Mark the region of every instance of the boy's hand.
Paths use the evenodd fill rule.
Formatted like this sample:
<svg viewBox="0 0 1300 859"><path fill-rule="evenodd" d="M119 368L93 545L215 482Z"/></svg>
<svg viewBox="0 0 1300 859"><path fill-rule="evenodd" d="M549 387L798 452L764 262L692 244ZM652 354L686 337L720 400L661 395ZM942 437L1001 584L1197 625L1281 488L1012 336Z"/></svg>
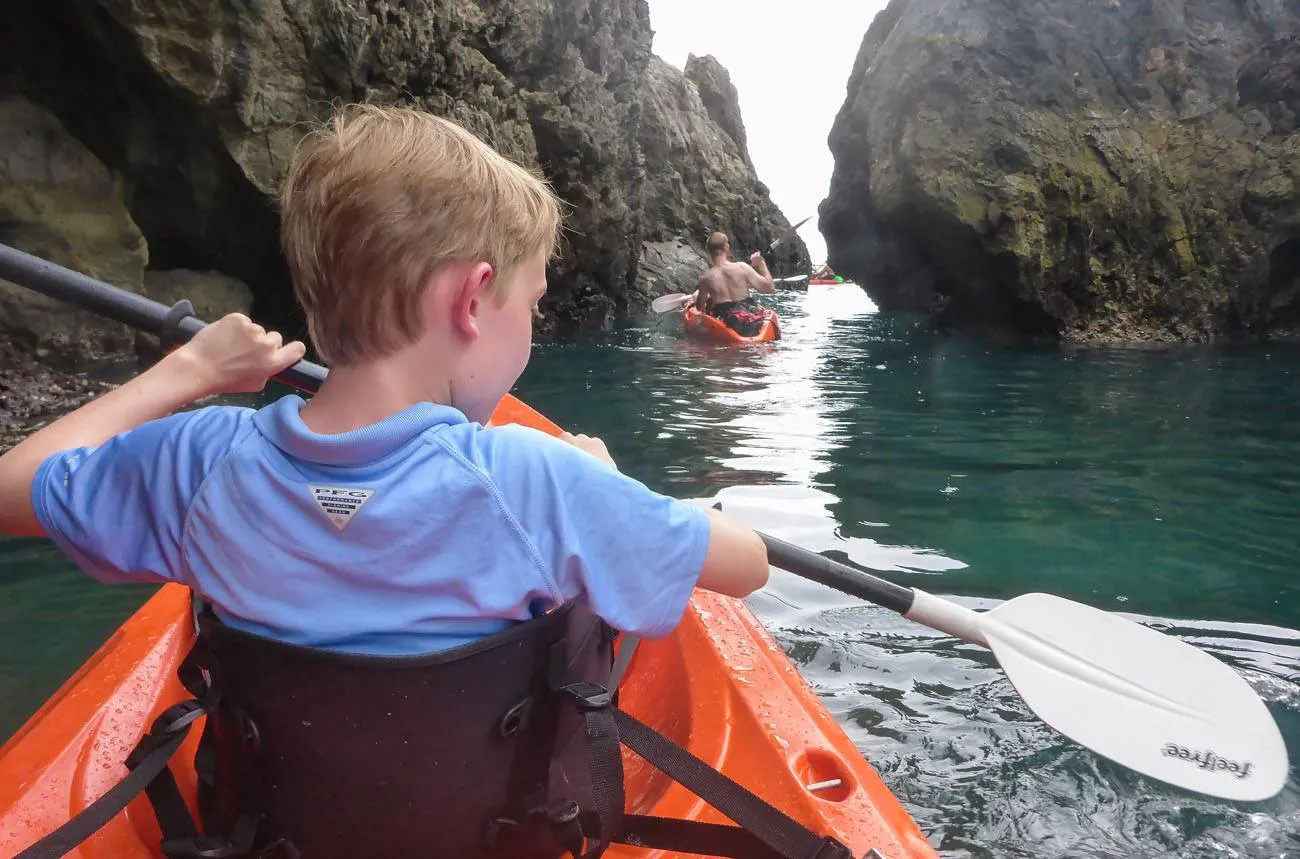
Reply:
<svg viewBox="0 0 1300 859"><path fill-rule="evenodd" d="M749 258L750 265L756 268L764 262L761 252L754 252Z"/></svg>
<svg viewBox="0 0 1300 859"><path fill-rule="evenodd" d="M204 388L209 394L232 393L253 393L262 391L268 379L302 359L306 352L305 344L297 340L284 345L279 332L269 332L241 313L231 313L204 327L188 342L173 353L177 358L187 360L203 381Z"/></svg>
<svg viewBox="0 0 1300 859"><path fill-rule="evenodd" d="M617 465L609 454L605 444L601 439L581 434L575 436L568 432L562 432L558 437L562 440L605 462L611 466L617 469Z"/></svg>

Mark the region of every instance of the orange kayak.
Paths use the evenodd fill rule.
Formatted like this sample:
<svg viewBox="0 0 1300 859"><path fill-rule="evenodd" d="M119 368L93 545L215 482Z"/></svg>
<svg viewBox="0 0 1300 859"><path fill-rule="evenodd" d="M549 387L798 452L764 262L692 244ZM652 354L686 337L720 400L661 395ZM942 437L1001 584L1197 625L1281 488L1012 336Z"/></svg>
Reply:
<svg viewBox="0 0 1300 859"><path fill-rule="evenodd" d="M683 316L683 324L687 334L702 340L717 343L752 343L774 341L780 337L779 318L775 311L768 309L768 316L757 334L750 336L743 336L723 323L720 319L700 311L692 303L685 306Z"/></svg>
<svg viewBox="0 0 1300 859"><path fill-rule="evenodd" d="M621 686L622 707L811 829L837 837L860 857L872 848L890 859L938 859L914 822L743 601L697 589L680 626L668 638L642 641ZM181 585L166 584L95 652L0 750L0 857L13 855L68 820L127 774L122 761L161 711L189 697L175 676L194 638L189 591ZM689 791L624 748L628 809L639 813L730 823ZM140 859L159 856L160 833L148 799L142 796L67 856L83 859ZM193 757L201 731L198 724L170 765L193 811L197 811ZM521 402L507 396L493 417L494 423L520 422L554 433L559 429ZM677 854L616 845L606 856L666 859Z"/></svg>

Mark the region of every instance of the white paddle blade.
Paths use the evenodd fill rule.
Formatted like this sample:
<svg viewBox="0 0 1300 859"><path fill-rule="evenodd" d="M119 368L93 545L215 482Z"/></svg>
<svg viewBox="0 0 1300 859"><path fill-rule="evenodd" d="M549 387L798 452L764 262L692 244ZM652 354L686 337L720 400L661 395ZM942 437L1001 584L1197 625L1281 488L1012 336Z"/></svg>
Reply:
<svg viewBox="0 0 1300 859"><path fill-rule="evenodd" d="M653 301L651 307L654 312L661 313L676 309L683 307L690 301L690 295L679 293L661 296Z"/></svg>
<svg viewBox="0 0 1300 859"><path fill-rule="evenodd" d="M1087 748L1147 776L1194 791L1231 800L1254 801L1274 797L1284 786L1290 764L1280 731L1257 692L1228 664L1185 642L1113 614L1052 595L1026 594L979 615L981 632L1020 696L1044 722Z"/></svg>
<svg viewBox="0 0 1300 859"><path fill-rule="evenodd" d="M800 282L808 279L808 275L806 273L801 275L792 276L776 279L773 281L777 283L789 283Z"/></svg>

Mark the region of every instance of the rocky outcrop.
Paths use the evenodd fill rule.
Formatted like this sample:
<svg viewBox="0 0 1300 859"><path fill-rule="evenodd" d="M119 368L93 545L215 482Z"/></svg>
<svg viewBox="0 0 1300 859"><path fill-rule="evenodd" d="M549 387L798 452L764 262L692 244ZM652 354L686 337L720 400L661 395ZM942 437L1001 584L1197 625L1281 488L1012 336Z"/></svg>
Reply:
<svg viewBox="0 0 1300 859"><path fill-rule="evenodd" d="M543 167L559 192L572 206L570 233L601 244L596 252L564 253L555 271L555 302L580 315L603 318L611 297L627 291L638 246L635 213L626 198L640 183L633 145L638 120L635 99L640 70L648 59L650 35L644 3L630 0L605 3L597 15L584 0L516 0L510 3L295 0L272 4L221 4L152 0L17 0L0 46L13 71L11 80L49 108L127 185L126 204L148 241L152 260L161 266L221 271L250 285L265 316L287 318L292 305L276 237L275 192L305 124L324 116L332 99L412 103L455 118L515 159Z"/></svg>
<svg viewBox="0 0 1300 859"><path fill-rule="evenodd" d="M770 200L768 189L757 177L749 159L735 91L724 69L711 57L691 58L685 74L657 57L652 56L642 84L642 120L638 141L652 179L646 182L640 199L645 224L642 257L647 269L638 281L637 292L651 297L666 292L693 292L702 269L710 264L703 250L709 233L719 229L729 236L735 256L742 259L761 249L771 269L779 275L809 270L807 247L797 235L785 238L774 251L767 251L772 242L783 235L791 224ZM703 99L704 91L711 93L708 107Z"/></svg>
<svg viewBox="0 0 1300 859"><path fill-rule="evenodd" d="M188 298L201 318L212 320L232 311L251 312L252 296L246 284L220 273L179 270L145 270L149 262L146 241L123 203L121 184L50 112L20 97L0 98L0 241L65 267L168 304ZM0 337L24 345L40 358L71 365L81 358L110 356L130 351L136 341L136 331L0 279Z"/></svg>
<svg viewBox="0 0 1300 859"><path fill-rule="evenodd" d="M122 202L120 186L99 161L46 110L20 97L0 98L0 241L121 287L140 293L147 256L146 242ZM133 332L88 313L71 311L67 306L0 279L0 338L20 343L39 354L65 360L81 355L99 355L129 349L134 339Z"/></svg>
<svg viewBox="0 0 1300 859"><path fill-rule="evenodd" d="M11 341L0 339L0 451L4 451L24 438L52 417L69 411L111 388L109 382L59 370L36 359L32 352Z"/></svg>
<svg viewBox="0 0 1300 859"><path fill-rule="evenodd" d="M687 241L684 237L661 241L648 241L643 244L638 265L637 289L647 297L656 297L672 293L693 292L697 286L700 275L711 265L711 261L700 244Z"/></svg>
<svg viewBox="0 0 1300 859"><path fill-rule="evenodd" d="M1294 3L1169 0L1076 2L1072 0L895 0L874 20L857 56L845 102L829 137L836 164L829 195L820 208L821 225L835 269L864 283L882 308L927 310L943 325L1053 333L1074 341L1188 340L1300 334L1300 9Z"/></svg>
<svg viewBox="0 0 1300 859"><path fill-rule="evenodd" d="M711 55L700 57L690 53L683 71L686 78L695 84L701 101L708 115L735 143L746 164L752 167L748 151L746 133L740 109L738 93L731 81L729 72Z"/></svg>
<svg viewBox="0 0 1300 859"><path fill-rule="evenodd" d="M643 243L682 235L701 243L706 229L729 229L739 250L771 241L786 224L749 168L738 110L724 70L701 60L701 75L728 130L722 132L697 94L689 108L698 112L698 124L646 108L651 37L646 0L281 0L275 3L211 3L192 0L10 0L0 32L0 96L39 107L98 163L102 181L112 181L95 205L116 206L134 234L139 257L115 283L141 289L143 268L216 272L249 286L255 314L297 335L302 332L278 247L276 193L292 151L308 125L326 116L331 102L359 100L414 104L458 120L515 160L541 168L568 206L564 245L549 274L546 318L567 329L604 325L645 298L634 284ZM64 236L81 256L62 260L92 274L122 255ZM681 133L708 137L646 152L644 142ZM668 183L687 200L665 221ZM30 237L2 223L0 239L23 246ZM661 163L660 157L684 158L689 164ZM650 128L657 121L676 123L671 130Z"/></svg>
<svg viewBox="0 0 1300 859"><path fill-rule="evenodd" d="M229 276L187 272L146 271L149 255L144 237L124 205L122 183L46 109L13 95L0 98L0 242L136 293L142 293L169 304L188 297L202 318L213 319L235 310L250 311L252 299L246 286ZM106 381L71 372L88 362L128 355L150 344L134 330L0 279L0 449L6 448L44 419L70 409L110 387Z"/></svg>

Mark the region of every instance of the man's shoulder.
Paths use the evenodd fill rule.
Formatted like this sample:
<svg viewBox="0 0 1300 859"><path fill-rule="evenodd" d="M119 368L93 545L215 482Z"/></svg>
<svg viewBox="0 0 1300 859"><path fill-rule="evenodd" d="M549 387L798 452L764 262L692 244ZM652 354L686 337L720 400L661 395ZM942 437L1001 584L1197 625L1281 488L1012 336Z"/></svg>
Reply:
<svg viewBox="0 0 1300 859"><path fill-rule="evenodd" d="M731 280L742 279L746 278L755 273L753 268L747 262L741 261L727 261L722 269L721 274Z"/></svg>

